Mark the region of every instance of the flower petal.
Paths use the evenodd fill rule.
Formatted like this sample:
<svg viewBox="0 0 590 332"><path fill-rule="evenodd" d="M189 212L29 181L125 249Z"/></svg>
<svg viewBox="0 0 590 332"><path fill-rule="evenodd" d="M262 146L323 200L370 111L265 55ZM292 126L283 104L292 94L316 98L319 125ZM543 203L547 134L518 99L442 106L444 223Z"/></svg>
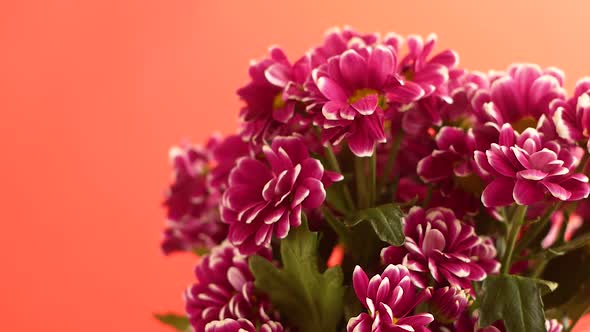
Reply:
<svg viewBox="0 0 590 332"><path fill-rule="evenodd" d="M541 180L545 178L548 174L548 173L535 169L528 169L526 170L518 171L517 176L520 178L528 180Z"/></svg>
<svg viewBox="0 0 590 332"><path fill-rule="evenodd" d="M513 196L513 192L515 184L513 179L505 177L498 177L491 182L491 183L487 185L482 194L482 203L487 207L491 207L506 206L512 204L514 201Z"/></svg>
<svg viewBox="0 0 590 332"><path fill-rule="evenodd" d="M521 179L517 179L514 187L513 196L515 202L520 205L530 205L538 202L544 199L544 191L539 182L528 180Z"/></svg>
<svg viewBox="0 0 590 332"><path fill-rule="evenodd" d="M330 100L339 102L346 103L347 99L346 93L339 84L327 77L323 76L317 79L317 86L320 91L324 96Z"/></svg>
<svg viewBox="0 0 590 332"><path fill-rule="evenodd" d="M353 275L353 285L355 293L358 299L362 301L365 306L366 306L365 300L367 296L367 291L369 280L366 274L361 267L357 265L354 270Z"/></svg>
<svg viewBox="0 0 590 332"><path fill-rule="evenodd" d="M288 68L282 64L276 63L268 67L264 72L265 77L267 81L276 86L281 88L286 86L289 81Z"/></svg>
<svg viewBox="0 0 590 332"><path fill-rule="evenodd" d="M369 94L352 104L352 107L357 110L360 114L365 115L369 115L373 114L378 104L378 95L376 94Z"/></svg>
<svg viewBox="0 0 590 332"><path fill-rule="evenodd" d="M391 101L397 102L402 104L406 104L417 100L424 96L425 92L422 87L418 84L408 81L403 84L387 91L387 99Z"/></svg>
<svg viewBox="0 0 590 332"><path fill-rule="evenodd" d="M347 82L349 87L353 89L362 88L367 86L368 72L367 68L367 64L365 60L357 51L351 49L344 52L340 57L339 68L343 78Z"/></svg>
<svg viewBox="0 0 590 332"><path fill-rule="evenodd" d="M303 185L309 190L309 194L303 202L303 206L307 209L314 209L319 207L324 201L326 197L326 192L323 184L319 179L311 178L307 178L303 180Z"/></svg>
<svg viewBox="0 0 590 332"><path fill-rule="evenodd" d="M368 78L371 86L380 87L385 83L387 79L393 72L395 65L396 60L394 55L390 49L381 45L377 45L372 51L369 57L368 64L369 77Z"/></svg>
<svg viewBox="0 0 590 332"><path fill-rule="evenodd" d="M547 181L542 181L541 183L545 186L552 196L553 196L558 199L563 201L568 200L571 196L571 192L568 191L560 185L558 184Z"/></svg>
<svg viewBox="0 0 590 332"><path fill-rule="evenodd" d="M494 170L503 175L509 177L515 177L516 171L513 166L507 158L502 152L498 150L493 149L488 151L487 149L486 154L488 162Z"/></svg>

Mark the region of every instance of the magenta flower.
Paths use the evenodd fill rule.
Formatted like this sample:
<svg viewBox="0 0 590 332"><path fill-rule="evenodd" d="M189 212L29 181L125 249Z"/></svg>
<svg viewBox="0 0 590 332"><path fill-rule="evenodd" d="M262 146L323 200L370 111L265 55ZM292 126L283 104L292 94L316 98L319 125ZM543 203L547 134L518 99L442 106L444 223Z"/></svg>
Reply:
<svg viewBox="0 0 590 332"><path fill-rule="evenodd" d="M587 177L580 173L575 173L575 169L579 161L577 156L573 153L571 148L563 147L556 141L544 142L542 135L532 128L528 128L521 134L516 133L508 123L502 127L498 144L493 144L486 152L476 151L474 155L476 162L482 173L490 175L493 179L484 190L482 196L482 202L487 207L507 206L515 202L520 205L530 205L544 200L547 194L559 200L566 201L575 201L588 197L590 190Z"/></svg>
<svg viewBox="0 0 590 332"><path fill-rule="evenodd" d="M313 85L308 88L312 91L313 104L309 107L320 109L322 115L317 122L324 127L323 140L338 144L342 139L347 138L350 149L356 156L371 156L377 143L384 143L387 139L383 128L384 110L388 101L398 101L409 102L417 99L424 93L419 85L409 82L404 83L396 76L396 54L394 48L383 45L356 49L350 49L338 56L333 57L325 64L314 70L313 75Z"/></svg>
<svg viewBox="0 0 590 332"><path fill-rule="evenodd" d="M475 186L479 184L476 178L470 177L466 179L465 184L457 184L447 183L432 193L431 199L428 208L441 207L447 208L453 210L457 218L462 219L468 216L474 216L478 214L480 210L480 201L479 194L475 194L471 191L467 191L471 186ZM462 186L468 187L463 189Z"/></svg>
<svg viewBox="0 0 590 332"><path fill-rule="evenodd" d="M425 326L434 320L433 316L427 313L411 314L417 305L427 300L431 295L430 289L417 293L415 287L412 283L410 273L407 268L401 265L389 265L381 275L375 275L369 280L365 272L358 266L354 269L353 278L353 285L357 297L368 311L350 319L347 325L347 332L405 332L409 331L424 332L430 331Z"/></svg>
<svg viewBox="0 0 590 332"><path fill-rule="evenodd" d="M449 80L451 72L458 62L458 57L453 50L445 50L435 55L431 56L436 43L436 35L432 34L425 41L419 36L409 36L407 42L408 54L404 56L399 65L400 74L405 80L419 85L424 92L424 96L412 104L400 105L398 112L401 112L401 125L406 135L420 136L427 135L428 130L433 126L441 126L445 116L450 114L441 111L452 104L453 100L450 96L452 85Z"/></svg>
<svg viewBox="0 0 590 332"><path fill-rule="evenodd" d="M489 89L489 80L487 75L479 72L470 72L460 69L454 69L449 71L449 79L446 86L453 103L447 103L443 104L439 111L444 122L458 124L464 126L470 126L475 122L472 102L478 91L484 89Z"/></svg>
<svg viewBox="0 0 590 332"><path fill-rule="evenodd" d="M199 147L194 147L189 145L185 145L181 147L173 147L169 153L170 159L174 170L173 175L174 180L167 194L165 204L168 209L168 218L176 220L182 219L185 215L198 215L204 207L201 203L205 201L208 193L208 189L206 185L206 175L209 159L207 151Z"/></svg>
<svg viewBox="0 0 590 332"><path fill-rule="evenodd" d="M425 158L421 159L416 168L416 172L425 183L434 183L438 185L439 189L433 192L430 207L441 206L451 208L460 219L465 215L476 215L480 209L480 194L484 183L476 176L479 172L473 158L474 151L489 148L490 141L497 140L497 132L494 127L483 126L465 131L461 128L444 126L440 129L435 138L437 147Z"/></svg>
<svg viewBox="0 0 590 332"><path fill-rule="evenodd" d="M499 128L506 123L510 123L516 128L523 130L528 127L534 127L542 116L551 117L549 104L555 99L564 99L565 93L563 86L563 73L555 68L543 70L538 65L522 64L511 66L506 74L499 74L492 78L490 88L479 90L473 101L475 113L480 123L491 122L497 124Z"/></svg>
<svg viewBox="0 0 590 332"><path fill-rule="evenodd" d="M236 320L230 318L218 321L214 321L207 324L205 328L205 332L282 332L283 328L281 324L277 322L272 321L268 321L261 325L257 330L252 322L246 319L241 318Z"/></svg>
<svg viewBox="0 0 590 332"><path fill-rule="evenodd" d="M204 257L195 270L196 277L198 282L190 287L185 293L186 309L190 321L196 332L203 332L208 323L218 320L243 318L253 322L265 322L277 317L275 313L269 311L270 306L267 299L254 294L254 279L248 267L248 256L243 255L228 243L224 243L212 249L210 254ZM259 254L269 257L271 252L262 250Z"/></svg>
<svg viewBox="0 0 590 332"><path fill-rule="evenodd" d="M550 216L550 220L551 224L549 230L541 243L542 248L546 249L549 248L559 240L570 241L574 236L577 230L584 225L584 218L576 213L572 213L569 215L569 219L566 220L563 212L558 210Z"/></svg>
<svg viewBox="0 0 590 332"><path fill-rule="evenodd" d="M435 138L437 149L433 150L432 154L424 158L418 163L416 171L422 180L427 183L437 182L450 179L454 176L463 177L470 175L472 172L472 168L470 155L472 155L475 144L475 139L472 132L466 132L459 128L453 127L442 127L439 131Z"/></svg>
<svg viewBox="0 0 590 332"><path fill-rule="evenodd" d="M221 193L225 191L227 187L229 174L235 165L237 160L242 157L249 155L250 151L248 144L238 135L231 135L224 138L218 137L214 137L208 142L207 146L214 164L207 177L207 184L211 191L215 191L217 193Z"/></svg>
<svg viewBox="0 0 590 332"><path fill-rule="evenodd" d="M577 82L574 95L573 97L566 101L561 99L554 100L551 106L554 109L553 120L555 124L557 133L560 137L570 141L578 141L587 140L590 135L590 76Z"/></svg>
<svg viewBox="0 0 590 332"><path fill-rule="evenodd" d="M240 112L242 123L241 134L247 139L265 139L281 129L287 128L286 124L293 118L297 104L303 97L303 84L309 75L310 69L309 59L305 56L292 65L282 50L276 46L269 50L270 58L251 64L249 72L252 81L237 91L238 95L246 104Z"/></svg>
<svg viewBox="0 0 590 332"><path fill-rule="evenodd" d="M242 158L230 174L228 190L223 194L221 212L223 221L230 225L228 239L244 253L252 253L263 247L268 246L273 235L281 239L287 236L289 229L300 225L302 209L316 209L324 202L326 196L325 187L333 182L342 179L341 175L324 170L323 165L316 159L310 157L306 146L301 138L293 136L291 137L278 137L274 139L271 146L265 146L263 149L266 162L252 158Z"/></svg>
<svg viewBox="0 0 590 332"><path fill-rule="evenodd" d="M546 320L545 325L547 332L562 332L563 328L562 324L557 321L558 320L552 319L550 320Z"/></svg>
<svg viewBox="0 0 590 332"><path fill-rule="evenodd" d="M344 53L346 50L360 48L373 45L377 43L379 39L377 34L373 33L369 34L361 34L349 27L341 28L334 28L326 32L324 42L321 46L313 48L309 53L311 61L312 68L316 68L323 64L327 63L329 58Z"/></svg>
<svg viewBox="0 0 590 332"><path fill-rule="evenodd" d="M455 67L458 63L458 56L453 50L445 50L429 58L435 46L437 39L436 34L432 34L427 37L425 41L419 36L410 36L407 38L408 54L401 60L399 65L400 73L408 80L420 85L424 91L424 95L428 96L432 94L442 97L450 103L451 101L446 94L446 89L440 89L449 80L449 71Z"/></svg>
<svg viewBox="0 0 590 332"><path fill-rule="evenodd" d="M406 135L401 142L400 151L403 151L397 155L396 164L396 172L393 176L406 177L416 177L416 171L419 161L432 153L432 150L436 148L436 144L433 138L421 136L412 136ZM387 150L385 150L385 156L388 157Z"/></svg>
<svg viewBox="0 0 590 332"><path fill-rule="evenodd" d="M181 147L171 148L170 155L174 171L174 181L167 192L164 204L167 208L167 226L164 232L164 239L161 245L162 250L166 255L176 251L182 251L200 248L209 248L219 243L227 236L227 226L220 222L217 206L220 197L211 191L207 183L206 178L209 166L209 154L207 150L197 147L186 145Z"/></svg>
<svg viewBox="0 0 590 332"><path fill-rule="evenodd" d="M460 332L505 332L502 322L498 322L491 326L483 327L479 327L478 322L478 315L476 314L473 315L467 310L453 323L451 331ZM448 329L442 330L441 328L441 332L450 330Z"/></svg>
<svg viewBox="0 0 590 332"><path fill-rule="evenodd" d="M400 177L394 201L399 202L405 203L409 202L413 200L422 201L426 195L427 187L423 184L418 181L410 177Z"/></svg>
<svg viewBox="0 0 590 332"><path fill-rule="evenodd" d="M475 123L475 118L472 105L472 101L478 90L489 87L487 76L476 72L468 72L458 69L448 69L448 79L444 84L436 86L436 91L426 98L422 98L416 102L402 108L403 112L398 115L401 116L401 127L406 135L412 135L421 138L428 134L433 127L438 127L448 124L465 128L470 127Z"/></svg>
<svg viewBox="0 0 590 332"><path fill-rule="evenodd" d="M469 304L468 300L469 296L467 292L455 286L451 287L447 286L435 290L430 301L430 306L434 316L438 322L446 324L451 323L458 319L465 311Z"/></svg>
<svg viewBox="0 0 590 332"><path fill-rule="evenodd" d="M403 263L410 271L412 275L412 281L419 287L423 288L427 286L428 274L438 283L448 283L453 286L458 286L463 289L469 289L472 281L481 281L490 273L496 273L499 269L499 263L495 260L496 250L492 243L489 239L476 236L473 226L464 223L457 219L453 211L446 208L433 208L426 211L419 207L413 207L404 219L404 233L406 237L405 244L401 247L390 246L382 250L381 257L386 264L392 264Z"/></svg>

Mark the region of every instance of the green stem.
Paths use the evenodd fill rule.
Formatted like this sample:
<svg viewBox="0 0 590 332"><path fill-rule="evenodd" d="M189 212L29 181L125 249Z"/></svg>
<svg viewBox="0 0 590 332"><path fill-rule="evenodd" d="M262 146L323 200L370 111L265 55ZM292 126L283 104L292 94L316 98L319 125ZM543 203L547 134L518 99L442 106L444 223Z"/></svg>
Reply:
<svg viewBox="0 0 590 332"><path fill-rule="evenodd" d="M395 161L397 158L401 144L404 135L402 130L400 129L393 140L391 150L383 170L383 174L379 182L377 189L377 193L378 197L382 194L389 179L393 170Z"/></svg>
<svg viewBox="0 0 590 332"><path fill-rule="evenodd" d="M356 185L357 203L360 209L364 209L369 207L369 201L366 177L367 177L366 170L365 166L366 166L364 158L358 157L354 157L355 175Z"/></svg>
<svg viewBox="0 0 590 332"><path fill-rule="evenodd" d="M522 206L518 205L514 214L513 212L510 228L507 247L505 254L502 261L502 266L501 273L505 275L509 274L509 271L514 253L515 246L518 234L524 222L525 216L526 216L527 206Z"/></svg>
<svg viewBox="0 0 590 332"><path fill-rule="evenodd" d="M503 207L499 209L499 212L503 219L502 221L505 223L508 223L509 220L508 215L507 209L504 207Z"/></svg>
<svg viewBox="0 0 590 332"><path fill-rule="evenodd" d="M526 233L519 243L516 250L517 252L521 252L529 246L540 234L544 230L548 224L553 213L561 207L562 202L557 203L551 208L545 212L538 222L534 223L532 228Z"/></svg>
<svg viewBox="0 0 590 332"><path fill-rule="evenodd" d="M548 260L544 260L544 261L539 262L531 276L533 278L539 278L545 269L546 266L548 262Z"/></svg>
<svg viewBox="0 0 590 332"><path fill-rule="evenodd" d="M343 174L337 159L331 145L327 145L325 148L325 151L328 163L329 163L332 170L340 174ZM344 197L347 205L350 211L355 211L355 205L352 196L348 187L346 183L342 183L341 187L342 187Z"/></svg>
<svg viewBox="0 0 590 332"><path fill-rule="evenodd" d="M344 225L342 221L337 219L332 213L329 208L323 205L322 210L325 219L334 231L335 231L339 238L339 242L342 243L346 250L350 250L353 244L351 231Z"/></svg>
<svg viewBox="0 0 590 332"><path fill-rule="evenodd" d="M377 187L376 178L376 167L377 155L376 150L375 148L371 157L369 157L369 166L368 191L370 196L369 205L371 207L375 206L375 205L377 198L376 185Z"/></svg>

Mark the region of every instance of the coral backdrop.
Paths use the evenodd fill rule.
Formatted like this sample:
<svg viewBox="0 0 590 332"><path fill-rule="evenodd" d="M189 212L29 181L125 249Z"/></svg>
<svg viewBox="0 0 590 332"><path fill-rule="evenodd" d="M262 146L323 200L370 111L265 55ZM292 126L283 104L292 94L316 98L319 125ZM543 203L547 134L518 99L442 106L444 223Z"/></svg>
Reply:
<svg viewBox="0 0 590 332"><path fill-rule="evenodd" d="M2 331L143 331L167 331L151 319L151 311L182 310L181 292L192 279L192 267L196 259L187 255L163 259L158 247L163 219L162 192L169 179L167 148L183 138L202 142L214 128L226 133L235 130L239 103L233 92L246 81L248 60L264 55L268 45L279 42L288 53L299 54L309 46L320 41L323 31L330 26L349 24L362 31L396 31L403 34L438 32L442 46L455 48L461 55L461 65L471 69L504 68L514 60L559 66L567 72L569 89L578 77L590 73L590 46L587 42L590 3L583 1L412 1L298 1L288 4L284 1L118 0L8 0L0 2L0 223L0 326Z"/></svg>

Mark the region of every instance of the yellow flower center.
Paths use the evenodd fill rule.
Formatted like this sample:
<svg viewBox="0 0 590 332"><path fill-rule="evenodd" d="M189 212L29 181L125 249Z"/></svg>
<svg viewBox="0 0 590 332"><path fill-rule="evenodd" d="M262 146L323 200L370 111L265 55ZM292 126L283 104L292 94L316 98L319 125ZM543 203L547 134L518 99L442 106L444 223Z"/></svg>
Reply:
<svg viewBox="0 0 590 332"><path fill-rule="evenodd" d="M379 92L373 89L367 88L361 88L363 89L359 89L355 90L353 94L348 98L348 102L349 104L353 104L362 99L370 95L377 95L378 99L378 106L383 110L387 108L387 103L384 96L380 95Z"/></svg>
<svg viewBox="0 0 590 332"><path fill-rule="evenodd" d="M364 89L359 89L355 91L354 92L348 99L348 103L352 104L360 100L365 97L373 94L377 94L378 96L378 92L375 90L367 88L362 88Z"/></svg>
<svg viewBox="0 0 590 332"><path fill-rule="evenodd" d="M449 122L449 124L453 126L462 128L462 129L466 130L473 127L474 125L474 118L470 116L461 116Z"/></svg>
<svg viewBox="0 0 590 332"><path fill-rule="evenodd" d="M480 193L483 189L483 185L482 181L478 177L473 174L466 176L457 176L455 177L455 181L459 187L463 189L465 192L472 193Z"/></svg>
<svg viewBox="0 0 590 332"><path fill-rule="evenodd" d="M513 128L514 129L520 133L522 133L525 129L530 128L530 127L535 128L537 124L537 122L534 117L530 116L526 116L512 123L511 124Z"/></svg>
<svg viewBox="0 0 590 332"><path fill-rule="evenodd" d="M285 106L285 102L282 95L282 92L280 92L274 97L273 102L273 110L280 109L284 107Z"/></svg>

